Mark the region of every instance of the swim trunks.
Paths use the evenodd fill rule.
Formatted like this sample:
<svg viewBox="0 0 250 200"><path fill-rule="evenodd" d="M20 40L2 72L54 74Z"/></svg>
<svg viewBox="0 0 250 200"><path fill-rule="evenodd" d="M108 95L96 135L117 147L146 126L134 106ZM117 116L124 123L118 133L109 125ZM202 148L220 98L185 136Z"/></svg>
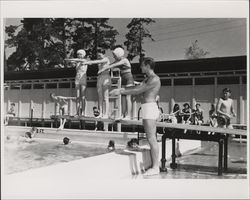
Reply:
<svg viewBox="0 0 250 200"><path fill-rule="evenodd" d="M143 119L149 119L156 120L160 117L159 116L160 113L157 105L156 102L152 102L148 103L145 103L141 105L142 120Z"/></svg>
<svg viewBox="0 0 250 200"><path fill-rule="evenodd" d="M230 119L225 117L226 116L218 115L217 118L217 122L219 127L225 126L225 124L227 128L230 124Z"/></svg>

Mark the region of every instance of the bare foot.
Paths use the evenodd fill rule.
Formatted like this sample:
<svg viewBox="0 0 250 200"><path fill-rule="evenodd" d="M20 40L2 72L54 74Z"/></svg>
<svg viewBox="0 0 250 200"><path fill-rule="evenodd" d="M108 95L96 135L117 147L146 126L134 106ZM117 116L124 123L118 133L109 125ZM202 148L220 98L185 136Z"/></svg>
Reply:
<svg viewBox="0 0 250 200"><path fill-rule="evenodd" d="M155 168L149 168L143 175L147 176L158 175L160 172L159 167Z"/></svg>

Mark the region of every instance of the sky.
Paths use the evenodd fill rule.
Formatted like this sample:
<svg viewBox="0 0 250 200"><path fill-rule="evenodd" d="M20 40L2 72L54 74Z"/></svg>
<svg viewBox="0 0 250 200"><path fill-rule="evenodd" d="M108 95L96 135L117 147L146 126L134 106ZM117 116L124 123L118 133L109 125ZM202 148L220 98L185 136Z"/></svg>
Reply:
<svg viewBox="0 0 250 200"><path fill-rule="evenodd" d="M245 55L247 54L246 45L246 20L243 18L154 18L155 22L147 27L151 34L154 40L145 39L142 46L145 51L145 55L153 58L158 61L180 60L185 59L185 48L189 47L197 39L199 47L210 53L205 57L221 57ZM118 44L122 44L125 40L125 34L128 32L127 25L131 20L131 18L110 18L109 23L111 25L120 33L116 38ZM6 18L5 22L6 26L13 25L19 25L21 18ZM7 49L6 52L7 57L16 49ZM135 58L132 62L137 62L139 58ZM112 57L111 52L107 52L108 56Z"/></svg>

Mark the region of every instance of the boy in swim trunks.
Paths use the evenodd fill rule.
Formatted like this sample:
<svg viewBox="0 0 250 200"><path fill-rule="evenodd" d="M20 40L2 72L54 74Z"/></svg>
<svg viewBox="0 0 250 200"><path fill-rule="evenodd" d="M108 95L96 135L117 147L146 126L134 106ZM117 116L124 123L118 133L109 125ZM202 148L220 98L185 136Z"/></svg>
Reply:
<svg viewBox="0 0 250 200"><path fill-rule="evenodd" d="M85 114L85 103L86 105L85 99L85 95L87 83L87 65L83 63L87 61L85 58L86 54L85 50L81 49L80 48L77 52L77 58L73 59L64 59L66 60L74 62L76 62L76 72L75 83L75 87L77 91L77 97L76 106L77 114L75 115L79 116L81 115L84 116Z"/></svg>
<svg viewBox="0 0 250 200"><path fill-rule="evenodd" d="M128 95L140 95L142 103L141 108L144 129L147 135L148 143L149 141L151 155L152 159L152 167L146 171L145 175L154 175L159 174L159 149L156 136L156 121L159 116L159 110L156 101L156 96L158 95L161 85L160 78L154 73L155 63L152 58L145 58L142 62L141 67L142 73L146 73L146 77L143 82L139 85L132 88L126 88L116 89L110 92L111 95L118 95L123 94Z"/></svg>
<svg viewBox="0 0 250 200"><path fill-rule="evenodd" d="M89 61L88 61L83 64L88 65L98 64L98 69L97 86L98 98L98 102L100 113L99 117L104 118L109 118L109 91L111 84L110 70L100 71L104 68L109 66L110 62L108 58L108 57L105 56L105 50L101 49L98 49L97 52L97 59L99 60Z"/></svg>
<svg viewBox="0 0 250 200"><path fill-rule="evenodd" d="M225 128L232 128L231 123L230 125L230 120L234 117L236 117L236 115L234 111L233 104L233 100L229 97L231 97L231 90L228 88L224 88L223 91L223 97L219 99L219 100L216 107L217 115L217 119L218 127Z"/></svg>
<svg viewBox="0 0 250 200"><path fill-rule="evenodd" d="M124 58L124 50L120 47L116 47L118 48L115 48L113 52L112 51L115 61L115 62L108 66L103 67L98 73L102 73L104 71L114 68L119 68L121 73L122 85L124 88L128 88L134 86L134 81L133 76L131 70L131 65L127 58ZM126 95L126 110L124 113L124 119L131 119L132 108L132 104L131 95Z"/></svg>
<svg viewBox="0 0 250 200"><path fill-rule="evenodd" d="M77 98L75 97L71 97L57 96L53 93L51 93L50 96L51 100L55 102L58 106L59 104L59 114L62 115L67 115L68 113L68 100L73 99L71 100L75 100ZM60 118L60 128L59 126L58 130L62 130L64 127L66 120L67 119L64 119Z"/></svg>

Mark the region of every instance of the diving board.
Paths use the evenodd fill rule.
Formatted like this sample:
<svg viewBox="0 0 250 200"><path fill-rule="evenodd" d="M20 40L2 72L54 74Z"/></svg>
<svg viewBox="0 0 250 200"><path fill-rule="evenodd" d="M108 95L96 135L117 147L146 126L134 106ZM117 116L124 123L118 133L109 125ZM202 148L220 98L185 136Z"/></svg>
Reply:
<svg viewBox="0 0 250 200"><path fill-rule="evenodd" d="M167 123L161 122L157 122L157 127L161 127L164 128L164 132L162 136L162 150L161 167L161 171L168 171L165 165L166 161L166 139L168 138L172 139L172 162L169 166L174 169L178 167L175 161L176 156L175 153L175 140L178 139L197 140L218 142L219 147L218 158L218 175L222 175L223 169L225 173L227 170L227 165L228 159L227 161L228 147L228 139L229 135L234 135L247 136L247 130L236 129L218 128L206 126L197 125L177 124ZM129 125L143 125L142 120L125 120L107 119L90 117L80 116L76 117L68 116L55 116L59 118L73 119L95 121L100 121L110 123L119 123ZM224 162L224 169L223 166L223 160ZM222 155L224 151L224 156ZM183 131L186 130L186 132Z"/></svg>
<svg viewBox="0 0 250 200"><path fill-rule="evenodd" d="M167 128L174 129L190 130L194 131L198 131L211 132L224 134L237 135L247 136L247 132L246 130L236 129L231 129L206 126L197 125L177 124L168 123L162 122L157 122L157 127ZM110 123L119 123L129 125L139 125L143 126L142 120L126 120L118 119L104 118L100 118L81 116L76 116L78 117L66 115L60 116L62 115L53 116L56 118L61 118L78 120L91 121L100 121Z"/></svg>

